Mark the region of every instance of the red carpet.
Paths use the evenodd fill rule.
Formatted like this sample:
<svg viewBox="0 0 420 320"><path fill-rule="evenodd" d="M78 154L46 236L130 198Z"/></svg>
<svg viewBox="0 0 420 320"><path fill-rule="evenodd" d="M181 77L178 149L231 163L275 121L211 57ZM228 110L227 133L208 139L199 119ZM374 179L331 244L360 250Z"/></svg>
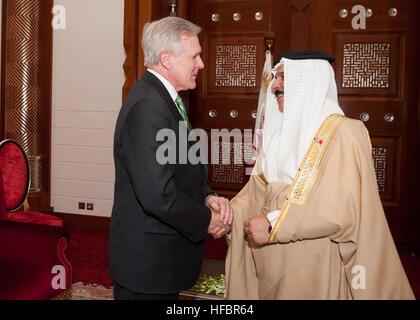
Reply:
<svg viewBox="0 0 420 320"><path fill-rule="evenodd" d="M400 252L400 258L407 275L408 278L417 300L420 300L420 257L416 256L414 256L410 253Z"/></svg>
<svg viewBox="0 0 420 320"><path fill-rule="evenodd" d="M215 240L210 236L208 234L205 240L204 257L204 258L208 259L221 260L225 260L227 252L228 247L227 246L226 240L223 238Z"/></svg>
<svg viewBox="0 0 420 320"><path fill-rule="evenodd" d="M108 257L108 232L94 232L77 229L67 228L70 235L70 241L66 253L67 257L72 265L73 275L72 274L73 283L80 282L94 284L99 284L107 287L112 286L112 281L109 276Z"/></svg>
<svg viewBox="0 0 420 320"><path fill-rule="evenodd" d="M71 228L68 228L70 239L69 245L66 254L73 267L73 282L79 282L102 285L107 287L112 286L112 281L109 276L108 257L108 232L94 232ZM404 252L400 254L401 260L417 299L420 300L420 258ZM224 239L214 240L211 236L207 236L205 243L204 257L208 259L224 260L226 256L227 246Z"/></svg>

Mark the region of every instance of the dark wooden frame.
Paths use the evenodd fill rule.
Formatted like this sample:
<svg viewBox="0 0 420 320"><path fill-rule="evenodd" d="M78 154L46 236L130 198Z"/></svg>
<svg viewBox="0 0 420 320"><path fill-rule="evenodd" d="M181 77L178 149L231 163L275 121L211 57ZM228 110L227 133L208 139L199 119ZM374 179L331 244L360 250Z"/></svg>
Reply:
<svg viewBox="0 0 420 320"><path fill-rule="evenodd" d="M124 101L127 94L130 89L138 79L138 49L139 35L137 31L139 24L139 14L140 0L125 0L124 15L124 46L126 54L126 59L124 63L123 68L125 73L126 79L122 89L122 96Z"/></svg>
<svg viewBox="0 0 420 320"><path fill-rule="evenodd" d="M410 87L411 92L418 92L415 98L417 101L413 105L411 109L418 116L416 117L413 113L412 120L417 123L415 125L416 130L413 133L413 141L412 145L415 151L411 161L411 166L413 174L411 181L410 189L413 193L409 195L412 202L412 216L410 220L410 229L411 233L410 242L410 250L420 257L420 201L418 201L419 193L419 189L418 185L420 181L420 169L418 165L420 162L420 63L417 61L420 54L420 43L418 40L418 32L420 25L417 15L420 10L420 5L419 1L413 0L409 11L410 16L409 20L411 25L409 29L412 31L408 34L410 42L416 44L408 60L408 67L415 76L416 81L407 85Z"/></svg>
<svg viewBox="0 0 420 320"><path fill-rule="evenodd" d="M146 23L161 18L169 14L169 8L167 5L167 0L125 0L124 17L124 46L126 54L126 59L123 66L126 78L126 81L123 86L122 91L122 99L123 101L131 88L144 72L146 69L141 62L145 59L141 47L141 36L144 24ZM178 16L186 18L187 13L187 0L178 0L177 11Z"/></svg>

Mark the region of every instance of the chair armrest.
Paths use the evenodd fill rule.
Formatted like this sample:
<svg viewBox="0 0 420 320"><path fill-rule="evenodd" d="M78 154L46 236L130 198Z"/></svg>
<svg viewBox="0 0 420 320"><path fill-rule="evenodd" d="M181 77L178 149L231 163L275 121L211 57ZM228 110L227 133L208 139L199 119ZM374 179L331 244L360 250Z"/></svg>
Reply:
<svg viewBox="0 0 420 320"><path fill-rule="evenodd" d="M68 234L63 228L36 224L8 221L0 221L0 256L20 259L22 256L22 252L25 252L25 258L29 260L34 259L38 259L44 255L44 254L49 255L52 253L56 254L57 246L58 243L61 238L68 238Z"/></svg>
<svg viewBox="0 0 420 320"><path fill-rule="evenodd" d="M62 227L58 227L10 221L0 221L0 268L2 272L0 275L0 299L50 299L58 296L71 288L72 280L72 268L70 263L65 256L65 251L68 237L65 231ZM60 287L54 287L56 276L59 277Z"/></svg>

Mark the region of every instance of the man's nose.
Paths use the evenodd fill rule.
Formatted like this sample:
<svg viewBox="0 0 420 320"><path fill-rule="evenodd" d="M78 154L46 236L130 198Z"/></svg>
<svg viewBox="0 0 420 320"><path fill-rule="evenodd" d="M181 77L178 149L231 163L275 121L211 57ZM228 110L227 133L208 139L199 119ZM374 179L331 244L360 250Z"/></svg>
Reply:
<svg viewBox="0 0 420 320"><path fill-rule="evenodd" d="M283 84L281 80L282 79L277 78L279 79L275 79L275 81L273 83L272 88L275 89L279 89L283 90Z"/></svg>
<svg viewBox="0 0 420 320"><path fill-rule="evenodd" d="M197 65L198 69L202 69L204 68L204 64L200 56L199 56L197 61Z"/></svg>

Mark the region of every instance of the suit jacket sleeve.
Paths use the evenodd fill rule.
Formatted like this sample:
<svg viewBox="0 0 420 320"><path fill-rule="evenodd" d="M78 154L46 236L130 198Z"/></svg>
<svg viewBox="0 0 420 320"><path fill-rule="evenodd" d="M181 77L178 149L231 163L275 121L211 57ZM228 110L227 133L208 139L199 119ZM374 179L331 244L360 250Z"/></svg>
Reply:
<svg viewBox="0 0 420 320"><path fill-rule="evenodd" d="M203 187L203 198L207 198L206 197L213 194L214 196L215 194L215 193L206 183Z"/></svg>
<svg viewBox="0 0 420 320"><path fill-rule="evenodd" d="M157 151L162 142L157 141L156 136L161 129L171 128L171 116L166 105L159 100L145 99L136 103L130 111L121 132L121 144L125 156L127 169L138 200L145 212L171 227L189 239L193 242L199 242L205 238L211 217L211 212L205 205L192 199L177 188L174 181L175 165L168 164L162 165L157 162Z"/></svg>

